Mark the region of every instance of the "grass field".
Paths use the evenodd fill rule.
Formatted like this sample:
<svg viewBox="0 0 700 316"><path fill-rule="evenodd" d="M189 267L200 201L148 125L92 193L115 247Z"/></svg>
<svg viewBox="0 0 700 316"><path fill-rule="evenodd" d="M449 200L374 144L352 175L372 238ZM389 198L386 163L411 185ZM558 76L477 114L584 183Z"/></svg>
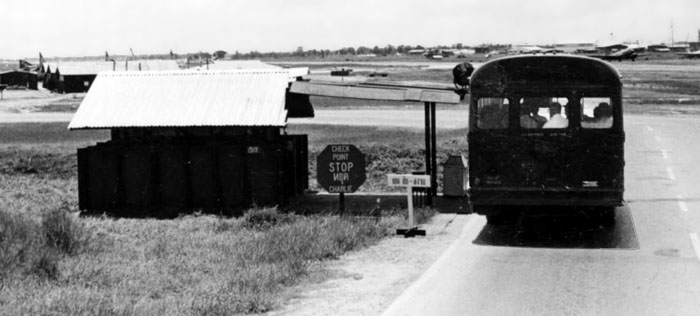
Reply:
<svg viewBox="0 0 700 316"><path fill-rule="evenodd" d="M30 123L26 124L5 124L0 127L0 295L0 315L225 315L268 311L284 303L286 288L314 275L322 278L324 262L337 258L345 252L370 245L387 236L405 220L403 213L395 209L384 210L380 218L372 219L332 216L304 216L285 214L273 209L255 209L238 219L191 215L171 220L95 218L77 218L77 191L76 148L107 140L110 133L102 131L69 132L63 123ZM311 170L322 145L332 142L349 142L357 144L368 156L368 181L363 190L382 190L385 180L382 173L407 171L420 167L421 131L333 126L298 126L290 129L289 133L307 133L310 138ZM463 130L440 134L448 141L458 142ZM429 219L432 209L420 209L423 221Z"/></svg>

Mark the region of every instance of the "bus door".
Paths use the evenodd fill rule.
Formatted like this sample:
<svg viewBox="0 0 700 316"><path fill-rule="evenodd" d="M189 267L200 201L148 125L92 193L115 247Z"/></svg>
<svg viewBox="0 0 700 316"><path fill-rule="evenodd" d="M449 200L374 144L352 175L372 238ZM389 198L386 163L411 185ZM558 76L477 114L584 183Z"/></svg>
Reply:
<svg viewBox="0 0 700 316"><path fill-rule="evenodd" d="M619 195L608 196L609 202L616 200L621 201L624 188L624 143L625 137L622 125L622 111L619 97L611 97L592 94L591 96L582 95L580 99L581 106L580 127L578 131L578 153L581 157L579 167L576 171L575 186L592 190L603 190L613 192L619 192Z"/></svg>
<svg viewBox="0 0 700 316"><path fill-rule="evenodd" d="M575 145L574 130L571 120L575 107L570 106L569 97L563 94L551 94L547 96L533 97L529 96L519 98L517 130L513 138L513 163L519 167L512 184L517 187L546 189L567 187L571 185L569 174L576 166L572 165L572 155Z"/></svg>

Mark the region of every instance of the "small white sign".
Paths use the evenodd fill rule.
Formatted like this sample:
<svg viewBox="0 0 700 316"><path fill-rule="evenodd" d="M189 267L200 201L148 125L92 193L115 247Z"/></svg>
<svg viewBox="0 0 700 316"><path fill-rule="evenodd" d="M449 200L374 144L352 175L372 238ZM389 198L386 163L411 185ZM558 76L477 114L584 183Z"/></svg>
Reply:
<svg viewBox="0 0 700 316"><path fill-rule="evenodd" d="M430 187L430 175L422 175L400 174L388 174L388 186L405 187Z"/></svg>

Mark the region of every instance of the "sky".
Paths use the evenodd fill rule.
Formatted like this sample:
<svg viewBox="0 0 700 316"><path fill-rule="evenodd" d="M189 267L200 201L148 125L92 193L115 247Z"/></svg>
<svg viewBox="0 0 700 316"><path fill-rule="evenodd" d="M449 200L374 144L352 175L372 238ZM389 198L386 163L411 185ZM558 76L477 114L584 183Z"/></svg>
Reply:
<svg viewBox="0 0 700 316"><path fill-rule="evenodd" d="M507 44L602 43L636 41L643 45L678 41L697 41L700 27L700 0L554 0L532 1L504 0L196 0L0 0L0 59L37 58L39 51L46 57L98 56L108 51L113 55L127 55L130 48L137 54L166 54L172 49L174 53L211 52L217 50L247 52L293 51L300 47L304 49L338 49L344 47L400 45L425 46L461 44L471 46L487 43L503 43Z"/></svg>

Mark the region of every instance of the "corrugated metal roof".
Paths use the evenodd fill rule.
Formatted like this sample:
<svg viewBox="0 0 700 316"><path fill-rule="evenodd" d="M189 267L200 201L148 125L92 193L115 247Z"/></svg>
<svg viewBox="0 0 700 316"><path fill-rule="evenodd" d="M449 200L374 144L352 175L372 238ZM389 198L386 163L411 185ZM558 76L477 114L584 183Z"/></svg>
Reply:
<svg viewBox="0 0 700 316"><path fill-rule="evenodd" d="M114 71L115 69L119 69L119 67L115 65L115 62L109 61L91 61L89 62L60 62L56 65L58 72L62 75L95 75L100 72L107 71ZM51 68L52 73L56 72L56 68Z"/></svg>
<svg viewBox="0 0 700 316"><path fill-rule="evenodd" d="M99 74L81 104L69 125L69 129L102 129L124 127L181 127L204 126L285 126L287 114L285 107L285 96L289 81L289 72L282 70L230 70L228 71L179 71L157 72L104 72Z"/></svg>

